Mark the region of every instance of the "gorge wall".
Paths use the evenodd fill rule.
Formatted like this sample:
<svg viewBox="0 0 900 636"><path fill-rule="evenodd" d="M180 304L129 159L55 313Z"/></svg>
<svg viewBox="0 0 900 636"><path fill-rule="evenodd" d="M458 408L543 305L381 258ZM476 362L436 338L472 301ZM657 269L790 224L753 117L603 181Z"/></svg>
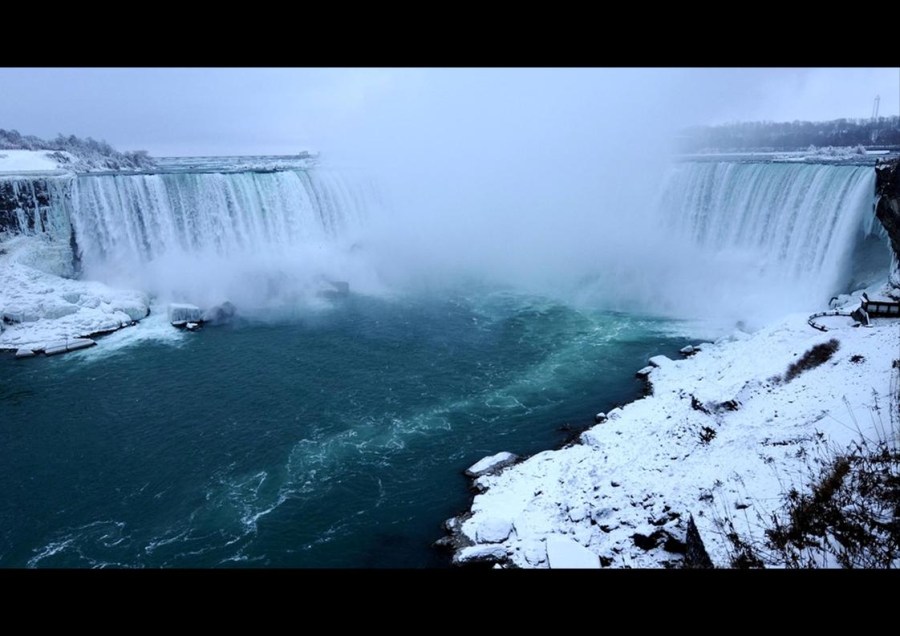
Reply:
<svg viewBox="0 0 900 636"><path fill-rule="evenodd" d="M900 299L900 157L877 164L875 169L876 175L876 206L875 213L888 235L893 255L890 273L891 295Z"/></svg>

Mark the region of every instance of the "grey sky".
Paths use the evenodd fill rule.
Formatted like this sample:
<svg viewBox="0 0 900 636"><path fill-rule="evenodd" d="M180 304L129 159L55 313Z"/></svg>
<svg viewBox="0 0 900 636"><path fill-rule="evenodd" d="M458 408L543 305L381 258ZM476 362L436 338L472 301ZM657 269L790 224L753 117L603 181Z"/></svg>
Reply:
<svg viewBox="0 0 900 636"><path fill-rule="evenodd" d="M0 127L45 137L61 132L104 139L121 149L146 149L156 155L293 153L305 147L365 156L386 151L423 153L443 149L463 155L466 150L491 153L491 144L511 144L515 147L566 150L568 144L602 143L609 131L642 125L657 136L687 124L757 119L779 120L869 117L875 94L881 94L881 115L896 115L900 109L900 69L873 69L0 69Z"/></svg>

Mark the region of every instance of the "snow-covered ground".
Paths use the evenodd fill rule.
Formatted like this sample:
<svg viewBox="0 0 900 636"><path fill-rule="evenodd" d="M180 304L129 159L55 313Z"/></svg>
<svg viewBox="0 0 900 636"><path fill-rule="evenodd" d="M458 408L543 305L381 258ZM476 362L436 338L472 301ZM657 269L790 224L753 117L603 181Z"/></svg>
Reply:
<svg viewBox="0 0 900 636"><path fill-rule="evenodd" d="M812 147L806 150L790 151L707 151L680 155L680 159L694 161L748 161L757 162L764 161L792 163L796 162L807 163L833 163L867 165L875 165L876 160L897 154L893 151L870 151L860 146L838 147L827 146L820 148Z"/></svg>
<svg viewBox="0 0 900 636"><path fill-rule="evenodd" d="M521 567L552 567L560 536L576 543L599 557L599 564L611 567L659 567L680 561L691 515L714 565L729 566L734 550L726 535L730 527L747 542L762 542L765 524L793 484L804 493L814 461L864 435L872 435L876 424L887 427L892 363L900 354L900 322L876 317L871 328L855 327L847 316L821 319L830 329L826 334L808 327L806 314L794 314L751 335L740 332L709 346L690 358L658 364L650 373L653 395L627 405L607 421L584 432L579 443L560 450L542 452L521 463L474 481L478 490L469 512L448 527L460 528L463 547L456 551L456 562L487 557ZM774 380L811 347L835 337L841 346L830 360L787 383Z"/></svg>
<svg viewBox="0 0 900 636"><path fill-rule="evenodd" d="M131 290L118 290L98 282L76 280L58 275L66 258L72 259L67 245L60 245L31 236L17 236L0 243L0 349L41 349L49 343L119 329L145 317L149 311L149 301L145 294Z"/></svg>
<svg viewBox="0 0 900 636"><path fill-rule="evenodd" d="M70 169L56 158L49 156L55 151L39 150L0 150L0 174L27 174L37 172L43 173L64 170ZM69 158L70 162L74 162L74 158L68 153L62 152L61 154Z"/></svg>

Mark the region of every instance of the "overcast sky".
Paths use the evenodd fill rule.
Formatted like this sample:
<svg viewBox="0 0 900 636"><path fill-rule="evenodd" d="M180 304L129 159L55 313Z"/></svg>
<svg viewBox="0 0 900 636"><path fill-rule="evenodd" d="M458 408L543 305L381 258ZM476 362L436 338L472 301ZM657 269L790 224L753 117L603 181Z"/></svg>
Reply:
<svg viewBox="0 0 900 636"><path fill-rule="evenodd" d="M146 149L156 156L211 154L283 154L307 148L351 153L362 149L425 150L448 145L476 147L513 140L557 144L584 138L601 140L609 127L644 125L659 135L686 124L749 120L815 120L870 116L875 95L881 94L881 115L896 115L900 109L900 69L837 69L0 69L0 127L45 137L61 133L105 139L119 149Z"/></svg>

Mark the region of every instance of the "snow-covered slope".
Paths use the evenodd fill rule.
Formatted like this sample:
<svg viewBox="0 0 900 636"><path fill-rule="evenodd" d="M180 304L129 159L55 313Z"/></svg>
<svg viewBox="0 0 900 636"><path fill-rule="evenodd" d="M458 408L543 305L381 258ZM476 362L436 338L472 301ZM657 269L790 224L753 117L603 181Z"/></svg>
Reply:
<svg viewBox="0 0 900 636"><path fill-rule="evenodd" d="M56 151L38 150L0 150L0 174L7 174L24 175L37 172L44 173L70 169L67 164L74 162L75 158L68 153ZM69 162L61 161L59 157L66 157ZM50 156L54 154L58 156Z"/></svg>
<svg viewBox="0 0 900 636"><path fill-rule="evenodd" d="M656 567L675 564L682 559L689 517L693 518L714 565L729 566L734 550L726 536L731 527L744 541L762 541L764 521L782 505L784 495L794 483L802 491L816 457L825 457L828 448L847 445L861 433L870 434L880 406L887 421L892 362L900 353L900 324L890 319L875 319L873 328L853 328L850 318L828 318L830 331L821 333L808 327L805 314L795 314L752 335L739 333L704 349L691 358L659 365L650 374L654 395L625 406L618 415L582 434L581 443L560 450L543 452L497 474L480 477L474 484L483 492L474 498L470 515L461 516L461 544L476 544L456 551L457 562L484 554L521 567L548 567L548 539L564 535L597 555L601 565L615 567ZM811 348L834 337L841 345L832 359L786 383L772 380Z"/></svg>
<svg viewBox="0 0 900 636"><path fill-rule="evenodd" d="M149 301L146 295L138 291L114 289L98 282L76 280L59 276L54 270L57 259L55 252L69 246L54 244L33 236L17 236L0 243L0 349L40 349L50 342L116 330L146 316L149 311Z"/></svg>

